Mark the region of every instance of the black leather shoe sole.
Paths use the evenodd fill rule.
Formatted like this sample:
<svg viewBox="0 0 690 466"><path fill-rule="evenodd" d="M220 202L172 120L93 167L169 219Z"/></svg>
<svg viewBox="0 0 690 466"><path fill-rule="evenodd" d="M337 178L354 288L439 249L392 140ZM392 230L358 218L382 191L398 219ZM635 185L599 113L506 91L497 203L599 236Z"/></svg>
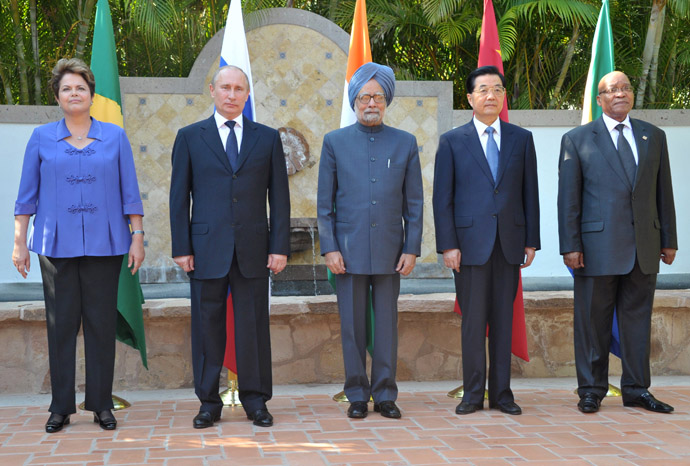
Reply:
<svg viewBox="0 0 690 466"><path fill-rule="evenodd" d="M213 426L214 422L220 420L220 414L214 416L214 415L209 412L200 412L194 417L193 422L193 428L198 429L208 428Z"/></svg>
<svg viewBox="0 0 690 466"><path fill-rule="evenodd" d="M366 402L353 402L348 409L347 414L348 418L359 419L366 418L368 414L368 407Z"/></svg>
<svg viewBox="0 0 690 466"><path fill-rule="evenodd" d="M475 412L483 409L483 405L477 405L465 402L461 402L455 409L455 413L459 415L464 415L471 414Z"/></svg>
<svg viewBox="0 0 690 466"><path fill-rule="evenodd" d="M513 415L522 415L522 410L515 402L508 404L501 404L497 403L488 405L492 409L497 409L506 414Z"/></svg>
<svg viewBox="0 0 690 466"><path fill-rule="evenodd" d="M374 411L380 413L384 417L394 419L399 419L402 417L399 408L393 403L392 402L388 403L374 404Z"/></svg>
<svg viewBox="0 0 690 466"><path fill-rule="evenodd" d="M600 401L596 395L584 395L580 400L577 405L578 408L582 413L589 414L598 412L600 407Z"/></svg>
<svg viewBox="0 0 690 466"><path fill-rule="evenodd" d="M255 411L253 414L247 414L247 419L252 420L254 425L260 427L271 427L273 424L273 418L271 414L265 409Z"/></svg>
<svg viewBox="0 0 690 466"><path fill-rule="evenodd" d="M98 423L103 430L115 430L117 426L117 421L109 410L98 413L94 413L94 423Z"/></svg>
<svg viewBox="0 0 690 466"><path fill-rule="evenodd" d="M645 393L636 399L622 403L626 407L640 407L649 411L654 412L667 414L673 412L675 409L671 406L658 400L649 393Z"/></svg>

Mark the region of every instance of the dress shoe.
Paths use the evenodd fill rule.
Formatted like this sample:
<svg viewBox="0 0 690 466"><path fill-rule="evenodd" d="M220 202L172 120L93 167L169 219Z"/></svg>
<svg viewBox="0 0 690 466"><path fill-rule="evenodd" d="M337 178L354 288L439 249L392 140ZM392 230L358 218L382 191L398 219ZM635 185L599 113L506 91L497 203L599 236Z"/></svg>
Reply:
<svg viewBox="0 0 690 466"><path fill-rule="evenodd" d="M395 419L401 419L401 413L394 401L383 401L380 403L374 403L374 412L380 412L383 417Z"/></svg>
<svg viewBox="0 0 690 466"><path fill-rule="evenodd" d="M358 419L367 417L368 411L368 407L367 402L363 401L356 401L351 403L346 415L350 418L354 418Z"/></svg>
<svg viewBox="0 0 690 466"><path fill-rule="evenodd" d="M597 395L593 393L585 393L581 398L577 405L579 410L583 413L594 413L598 411L601 403L601 401Z"/></svg>
<svg viewBox="0 0 690 466"><path fill-rule="evenodd" d="M455 413L461 415L471 414L479 410L483 410L483 404L474 404L464 401L463 401L455 408Z"/></svg>
<svg viewBox="0 0 690 466"><path fill-rule="evenodd" d="M253 425L261 427L271 427L273 424L273 417L266 408L264 408L255 411L247 414L247 418L253 421Z"/></svg>
<svg viewBox="0 0 690 466"><path fill-rule="evenodd" d="M106 430L116 430L117 422L115 418L110 409L107 409L94 414L94 422L99 423L100 427Z"/></svg>
<svg viewBox="0 0 690 466"><path fill-rule="evenodd" d="M194 417L193 422L193 427L196 429L200 429L212 427L215 421L218 421L220 418L220 414L215 415L208 411L200 410L198 414Z"/></svg>
<svg viewBox="0 0 690 466"><path fill-rule="evenodd" d="M522 414L522 411L519 405L518 405L513 401L507 401L509 402L495 403L490 403L489 406L492 409L499 409L501 412L512 415L518 415Z"/></svg>
<svg viewBox="0 0 690 466"><path fill-rule="evenodd" d="M48 420L45 425L45 429L47 433L54 433L62 430L63 426L70 424L70 415L62 415L55 413L51 413Z"/></svg>
<svg viewBox="0 0 690 466"><path fill-rule="evenodd" d="M641 407L647 410L660 413L670 413L674 411L673 407L665 403L658 400L649 392L646 392L631 401L624 401L624 406L629 407Z"/></svg>

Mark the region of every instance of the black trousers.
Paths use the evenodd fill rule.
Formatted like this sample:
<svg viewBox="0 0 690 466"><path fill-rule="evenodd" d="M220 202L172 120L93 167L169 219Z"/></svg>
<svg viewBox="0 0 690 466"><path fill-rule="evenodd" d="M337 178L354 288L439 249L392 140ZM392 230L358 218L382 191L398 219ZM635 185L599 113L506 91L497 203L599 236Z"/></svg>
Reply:
<svg viewBox="0 0 690 466"><path fill-rule="evenodd" d="M215 279L198 279L190 278L192 331L192 351L195 392L201 403L201 410L208 411L214 414L220 414L223 404L219 394L219 378L223 365L226 341L226 303L228 284L231 288L235 320L235 341L238 378L239 398L247 414L266 407L266 403L272 396L271 354L268 305L269 291L267 277L257 278L247 278L242 275L234 258L228 275Z"/></svg>
<svg viewBox="0 0 690 466"><path fill-rule="evenodd" d="M489 327L489 378L488 389L490 402L499 403L515 401L510 387L513 302L516 294L519 277L519 266L507 263L497 236L493 251L487 263L479 266L466 266L461 264L460 273L454 272L455 283L458 301L462 312L462 356L464 392L463 401L478 405L483 403L486 380L486 354L485 345L487 323Z"/></svg>
<svg viewBox="0 0 690 466"><path fill-rule="evenodd" d="M98 257L86 256L71 258L53 258L39 255L45 300L52 396L49 412L65 415L75 413L75 366L77 333L83 323L86 383L85 409L96 412L113 408L112 393L115 353L115 341L117 318L117 297L119 276L122 265L123 255Z"/></svg>
<svg viewBox="0 0 690 466"><path fill-rule="evenodd" d="M597 276L574 276L574 348L578 386L578 393L581 397L586 393L595 393L602 400L608 389L609 350L612 332L613 314L615 307L617 316L620 340L622 368L621 389L624 401L629 401L646 392L651 382L649 361L651 330L651 318L657 274L643 274L636 260L632 271L625 275Z"/></svg>

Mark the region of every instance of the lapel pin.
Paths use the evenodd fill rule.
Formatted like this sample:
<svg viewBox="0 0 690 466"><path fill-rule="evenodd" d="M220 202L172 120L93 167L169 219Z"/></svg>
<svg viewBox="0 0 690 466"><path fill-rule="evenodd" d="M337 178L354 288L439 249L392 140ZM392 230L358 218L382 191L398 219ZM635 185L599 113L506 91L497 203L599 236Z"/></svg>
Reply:
<svg viewBox="0 0 690 466"><path fill-rule="evenodd" d="M642 136L643 141L644 140L647 140L648 139L646 135L644 136Z"/></svg>

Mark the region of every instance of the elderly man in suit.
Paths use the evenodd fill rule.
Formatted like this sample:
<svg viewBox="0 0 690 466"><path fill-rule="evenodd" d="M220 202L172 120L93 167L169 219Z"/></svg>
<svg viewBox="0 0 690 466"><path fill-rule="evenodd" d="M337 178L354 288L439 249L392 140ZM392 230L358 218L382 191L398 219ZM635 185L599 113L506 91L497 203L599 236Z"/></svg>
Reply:
<svg viewBox="0 0 690 466"><path fill-rule="evenodd" d="M485 339L487 323L489 328L489 407L514 415L522 414L521 408L515 403L510 383L513 302L516 295L520 268L530 266L540 245L539 208L536 157L532 134L528 131L500 120L499 115L504 105L505 79L495 66L483 66L471 72L466 81L467 98L474 111L473 121L441 135L436 157L433 199L437 249L442 254L445 266L453 270L457 297L462 313L462 356L464 393L462 401L456 408L456 414L466 415L482 409L486 380L486 362Z"/></svg>
<svg viewBox="0 0 690 466"><path fill-rule="evenodd" d="M370 395L374 400L374 410L389 418L401 418L401 412L396 405L397 387L395 379L397 362L397 303L400 287L400 274L409 276L421 251L423 196L421 172L416 138L411 134L383 124L384 113L394 97L395 81L393 72L389 67L367 62L359 68L351 78L348 90L349 101L357 117L356 124L328 133L324 139L319 170L317 210L321 253L330 271L335 274L345 372L344 391L350 403L348 417L363 418L367 416ZM366 311L370 289L374 312L374 344L370 383L366 371Z"/></svg>
<svg viewBox="0 0 690 466"><path fill-rule="evenodd" d="M235 320L235 336L240 400L249 418L257 426L270 427L274 421L265 404L272 396L271 360L268 307L269 271L277 274L285 268L289 249L289 226L290 210L288 180L281 139L277 131L243 117L242 111L249 96L249 81L243 70L233 66L224 66L216 72L210 84L210 91L216 110L210 118L180 129L173 147L170 204L173 260L189 275L191 292L193 373L196 393L201 403L200 411L193 421L194 428L208 428L219 419L223 405L218 392L226 340L226 296L231 285ZM267 220L266 199L270 203L270 228Z"/></svg>
<svg viewBox="0 0 690 466"><path fill-rule="evenodd" d="M617 71L605 75L599 83L597 101L604 111L601 118L567 132L562 138L559 162L558 212L560 248L565 264L574 271L574 341L580 412L591 413L598 411L608 386L608 359L614 308L616 312L620 337L622 368L621 386L624 406L640 406L654 412L670 413L674 408L657 400L649 393L650 379L649 355L652 307L660 258L666 265L673 262L677 247L676 223L668 152L665 133L654 125L627 116L633 104L633 89L627 76Z"/></svg>

